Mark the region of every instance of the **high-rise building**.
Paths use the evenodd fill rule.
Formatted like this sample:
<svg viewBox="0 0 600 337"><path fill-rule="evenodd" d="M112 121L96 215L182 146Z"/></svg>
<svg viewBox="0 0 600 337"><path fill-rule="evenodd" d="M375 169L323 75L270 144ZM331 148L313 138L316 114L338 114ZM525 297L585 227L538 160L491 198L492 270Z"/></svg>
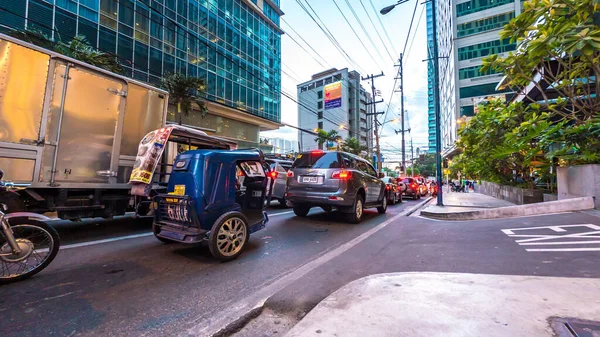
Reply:
<svg viewBox="0 0 600 337"><path fill-rule="evenodd" d="M452 0L452 1L437 1L437 33L440 80L440 97L438 101L440 105L442 145L442 156L451 156L455 149L454 144L457 138L457 120L463 117L472 117L475 113L477 104L492 97L504 96L511 93L495 91L496 87L503 75L491 72L481 73L482 59L487 56L495 54L506 56L508 52L515 50L516 45L507 39L501 39L499 33L508 22L520 13L521 7L521 0ZM428 23L428 33L432 28Z"/></svg>
<svg viewBox="0 0 600 337"><path fill-rule="evenodd" d="M432 27L433 29L432 7L431 2L426 2L427 42L427 48L428 62L427 69L428 91L428 148L429 153L435 153L436 145L435 115L435 108L434 104L435 100L434 93L434 69L432 57L433 45L434 41Z"/></svg>
<svg viewBox="0 0 600 337"><path fill-rule="evenodd" d="M279 27L279 17L284 14L279 7L279 0L58 0L54 1L34 0L0 0L0 31L32 29L43 33L52 39L67 42L77 35L83 35L90 45L100 50L117 56L123 66L126 75L142 81L158 84L165 73L176 72L204 79L206 96L209 114L203 117L197 114L184 117L184 123L204 128L207 132L234 139L242 146L250 146L258 144L259 131L275 129L280 126L281 54L281 36L283 32Z"/></svg>
<svg viewBox="0 0 600 337"><path fill-rule="evenodd" d="M372 95L365 90L360 84L360 74L355 71L350 71L346 68L339 70L334 68L313 75L310 81L297 85L298 109L298 125L300 129L312 131L322 130L327 131L336 130L341 138L345 140L349 137L353 137L359 140L360 144L371 150L373 130L372 126L373 116L368 114L372 109ZM315 140L315 135L304 131L299 131L298 137L300 145L300 151L305 151L318 149L318 144ZM324 147L333 147L338 145L332 143L324 145Z"/></svg>

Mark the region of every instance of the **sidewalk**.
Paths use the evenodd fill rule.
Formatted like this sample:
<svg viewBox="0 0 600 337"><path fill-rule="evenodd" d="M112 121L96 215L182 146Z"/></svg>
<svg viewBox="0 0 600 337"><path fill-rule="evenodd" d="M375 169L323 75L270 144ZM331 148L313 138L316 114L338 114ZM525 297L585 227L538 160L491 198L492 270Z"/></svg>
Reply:
<svg viewBox="0 0 600 337"><path fill-rule="evenodd" d="M350 283L324 299L288 333L287 337L328 336L474 336L555 336L551 326L566 330L564 323L550 321L552 317L600 321L600 279L498 275L445 273L418 273L396 273L372 275Z"/></svg>
<svg viewBox="0 0 600 337"><path fill-rule="evenodd" d="M590 210L594 208L594 202L593 197L586 197L520 205L515 205L507 201L498 199L483 194L472 192L467 193L459 192L448 192L443 194L443 202L444 206L437 206L434 198L420 213L421 216L439 220L472 220L493 219L558 213Z"/></svg>
<svg viewBox="0 0 600 337"><path fill-rule="evenodd" d="M442 218L444 214L451 213L457 213L473 211L484 209L512 206L515 204L504 200L500 200L493 197L478 193L472 192L467 193L457 192L447 192L444 188L443 199L444 206L436 206L436 197L421 211L422 215L434 218Z"/></svg>

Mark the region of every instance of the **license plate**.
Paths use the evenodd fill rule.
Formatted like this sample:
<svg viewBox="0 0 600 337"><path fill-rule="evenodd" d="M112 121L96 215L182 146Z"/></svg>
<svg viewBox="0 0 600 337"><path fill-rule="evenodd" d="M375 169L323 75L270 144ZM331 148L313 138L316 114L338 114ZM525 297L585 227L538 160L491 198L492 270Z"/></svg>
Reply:
<svg viewBox="0 0 600 337"><path fill-rule="evenodd" d="M253 191L252 196L255 197L261 197L262 195L262 191Z"/></svg>
<svg viewBox="0 0 600 337"><path fill-rule="evenodd" d="M188 213L188 209L185 205L177 204L168 204L167 207L167 217L172 220L176 221L185 222L189 222L190 218Z"/></svg>
<svg viewBox="0 0 600 337"><path fill-rule="evenodd" d="M306 177L306 176L302 178L302 182L305 183L318 183L318 177Z"/></svg>

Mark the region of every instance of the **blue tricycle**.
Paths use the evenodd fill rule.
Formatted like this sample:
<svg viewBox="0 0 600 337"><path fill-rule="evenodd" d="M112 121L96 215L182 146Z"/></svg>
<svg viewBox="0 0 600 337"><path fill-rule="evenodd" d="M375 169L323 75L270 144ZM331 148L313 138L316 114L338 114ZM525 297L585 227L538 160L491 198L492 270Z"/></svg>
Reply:
<svg viewBox="0 0 600 337"><path fill-rule="evenodd" d="M153 232L157 239L164 242L178 242L192 244L207 241L212 255L222 261L232 260L241 254L249 239L250 234L265 227L268 217L264 209L269 172L262 152L258 150L204 150L185 151L176 157L171 171L166 194L160 194L155 197L156 209L153 225Z"/></svg>

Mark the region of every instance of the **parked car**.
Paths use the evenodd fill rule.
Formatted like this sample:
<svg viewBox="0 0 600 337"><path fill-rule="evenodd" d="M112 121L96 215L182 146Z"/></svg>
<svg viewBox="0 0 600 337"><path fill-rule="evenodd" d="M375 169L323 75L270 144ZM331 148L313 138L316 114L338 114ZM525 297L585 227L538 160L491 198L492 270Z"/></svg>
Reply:
<svg viewBox="0 0 600 337"><path fill-rule="evenodd" d="M405 184L402 182L398 182L396 178L390 177L385 177L380 179L386 184L386 188L388 197L388 203L394 205L398 202L402 202L402 196L404 187L405 189Z"/></svg>
<svg viewBox="0 0 600 337"><path fill-rule="evenodd" d="M284 160L274 159L266 159L266 163L270 166L269 178L274 180L272 187L272 191L271 198L277 200L282 207L286 207L286 200L285 193L286 195L287 173L289 169L291 169L293 162ZM271 184L269 179L268 185L270 189Z"/></svg>
<svg viewBox="0 0 600 337"><path fill-rule="evenodd" d="M357 223L362 220L364 208L377 208L379 213L385 213L387 208L387 195L384 182L380 180L374 168L369 162L358 156L343 152L334 151L330 152L318 151L300 153L288 172L287 191L286 197L297 216L305 217L312 207L320 207L327 211L334 208L346 214L347 222Z"/></svg>
<svg viewBox="0 0 600 337"><path fill-rule="evenodd" d="M402 178L402 182L406 183L407 188L404 192L403 195L409 196L413 198L415 200L420 199L421 195L420 187L418 183L414 178L406 177L407 178Z"/></svg>

